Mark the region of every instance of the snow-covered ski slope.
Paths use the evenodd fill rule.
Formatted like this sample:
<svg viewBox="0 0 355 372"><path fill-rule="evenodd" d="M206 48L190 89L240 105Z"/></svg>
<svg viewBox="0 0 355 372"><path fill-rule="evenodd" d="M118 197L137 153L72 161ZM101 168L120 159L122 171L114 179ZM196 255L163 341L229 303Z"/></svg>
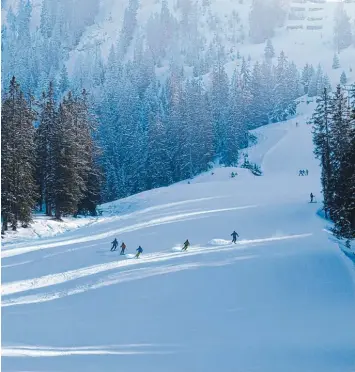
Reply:
<svg viewBox="0 0 355 372"><path fill-rule="evenodd" d="M284 123L275 124L256 130L260 143L247 151L250 159L261 163L265 176L255 177L243 169L237 169L238 177L230 178L231 168L220 168L200 176L188 183L184 182L168 187L145 192L105 206L108 217L94 224L51 238L6 245L2 251L2 371L39 371L210 372L353 372L355 368L355 295L354 266L323 230L325 222L315 215L320 203L319 166L312 153L311 131L306 114ZM127 244L127 258L109 250L110 243L116 237ZM192 245L185 254L178 251L187 237ZM140 259L131 259L140 243L145 251ZM240 237L236 245L230 243L230 235L235 228ZM298 169L309 169L309 177L298 177ZM317 196L317 204L308 204L310 191Z"/></svg>

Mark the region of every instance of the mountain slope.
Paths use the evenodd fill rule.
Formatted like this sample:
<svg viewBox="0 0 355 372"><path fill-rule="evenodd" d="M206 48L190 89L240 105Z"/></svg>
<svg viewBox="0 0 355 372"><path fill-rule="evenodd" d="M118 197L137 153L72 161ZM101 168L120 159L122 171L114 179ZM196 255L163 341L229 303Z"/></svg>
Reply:
<svg viewBox="0 0 355 372"><path fill-rule="evenodd" d="M354 47L352 46L342 51L340 55L341 69L335 71L331 69L334 50L334 17L338 3L333 1L323 2L306 2L302 4L290 1L284 7L286 14L282 27L276 27L274 36L271 38L277 55L282 51L301 68L307 63L316 65L320 63L330 76L334 84L338 83L341 72L343 69L352 81L355 77L350 69L354 70L353 61ZM232 72L240 63L237 57L239 53L246 57L250 56L252 61L262 60L265 44L252 44L249 35L250 30L249 17L252 5L252 0L246 0L237 2L216 0L205 1L201 0L194 3L190 16L191 23L195 24L196 28L186 34L179 34L179 38L173 40L174 46L173 54L175 59L186 58L178 53L184 53L191 45L198 49L202 39L207 45L215 39L225 49L227 60ZM87 28L86 32L82 35L79 45L71 54L68 63L69 69L73 71L77 60L84 60L93 54L98 44L105 60L108 56L110 47L118 42L123 20L123 11L128 5L128 1L112 1L102 3L95 24ZM150 0L140 2L137 14L137 24L127 57L131 59L135 46L142 38L146 44L149 30L148 24L150 19L161 12L163 2ZM169 10L178 23L180 28L183 18L182 5L188 1L177 2L170 0L165 2ZM344 8L353 24L355 20L355 3L344 3ZM301 13L303 19L298 21L293 20L291 14L294 8L305 8ZM160 29L155 38L165 38L164 29Z"/></svg>
<svg viewBox="0 0 355 372"><path fill-rule="evenodd" d="M130 60L142 43L154 54L161 48L168 48L164 56L155 60L158 73L163 74L171 59L185 65L187 77L192 73L192 66L197 63L196 58L212 53L208 58L214 59L216 50L210 51L211 44L219 45L224 50L226 61L231 67L231 72L240 62L238 55L250 57L253 62L263 59L264 43L252 44L250 36L250 12L252 8L253 0L233 1L223 0L200 0L193 2L186 0L149 0L143 1L131 0L132 4L137 2L137 23L132 25L132 39L128 43L128 48L125 58ZM340 62L341 68L335 71L331 69L333 55L336 50L334 43L334 18L338 4L338 1L307 1L303 3L296 1L269 0L264 3L277 2L283 10L282 26L275 27L272 41L277 55L282 51L301 68L307 63L316 65L320 62L334 83L338 83L340 74L344 70L352 82L354 78L353 73L350 69L354 70L352 59L354 52L354 44L340 52ZM129 0L106 0L99 3L98 10L87 25L81 29L74 44L67 47L64 41L63 57L69 71L73 78L80 79L78 75L83 70L84 77L97 62L98 54L106 61L111 47L119 43L124 23L124 14L130 4ZM40 25L42 0L32 0L31 27L34 32ZM349 1L342 4L350 20L353 34L355 33L355 3ZM3 3L2 21L6 26L9 7L16 11L19 1L14 0ZM79 2L73 2L73 11L81 14L83 10ZM159 24L160 17L166 17L165 21ZM67 14L65 18L71 18L72 14ZM269 13L264 17L270 17Z"/></svg>
<svg viewBox="0 0 355 372"><path fill-rule="evenodd" d="M252 371L279 372L286 371L325 372L352 371L355 363L354 319L355 301L354 269L323 230L324 222L315 215L320 203L319 167L312 153L311 129L306 123L309 114L305 105L304 114L288 122L271 125L255 130L260 143L248 150L250 160L261 162L265 176L256 178L243 169L222 168L199 176L192 181L141 193L103 207L111 216L96 224L32 244L28 243L10 244L2 250L3 370L70 371L183 371ZM127 257L121 257L118 252L109 252L110 243L116 237L127 244ZM139 243L145 249L140 260L130 259ZM178 248L187 237L192 245L186 253L181 253ZM230 244L230 234L235 228L241 237L236 245ZM318 204L308 204L309 192L315 193ZM298 177L299 168L309 170L309 177ZM229 178L232 170L238 173L237 177Z"/></svg>

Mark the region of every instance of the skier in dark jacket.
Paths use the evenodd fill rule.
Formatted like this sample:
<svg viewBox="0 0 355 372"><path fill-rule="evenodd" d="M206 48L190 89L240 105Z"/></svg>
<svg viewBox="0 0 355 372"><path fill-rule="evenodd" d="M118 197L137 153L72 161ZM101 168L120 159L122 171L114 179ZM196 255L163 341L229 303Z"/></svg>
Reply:
<svg viewBox="0 0 355 372"><path fill-rule="evenodd" d="M139 258L140 255L143 251L142 247L140 246L136 249L137 253L135 256L135 258Z"/></svg>
<svg viewBox="0 0 355 372"><path fill-rule="evenodd" d="M125 253L126 246L124 242L122 242L121 247L120 245L121 250L120 254L122 255L126 254Z"/></svg>
<svg viewBox="0 0 355 372"><path fill-rule="evenodd" d="M115 251L117 249L118 243L117 239L115 238L113 242L110 244L112 244L111 251Z"/></svg>
<svg viewBox="0 0 355 372"><path fill-rule="evenodd" d="M239 237L238 233L235 231L233 231L232 235L231 233L232 239L232 243L235 243L236 245L236 241L237 237Z"/></svg>
<svg viewBox="0 0 355 372"><path fill-rule="evenodd" d="M182 251L186 251L187 249L190 245L188 238L184 243L184 245L182 249Z"/></svg>
<svg viewBox="0 0 355 372"><path fill-rule="evenodd" d="M310 198L310 202L313 203L314 196L312 192L311 191Z"/></svg>

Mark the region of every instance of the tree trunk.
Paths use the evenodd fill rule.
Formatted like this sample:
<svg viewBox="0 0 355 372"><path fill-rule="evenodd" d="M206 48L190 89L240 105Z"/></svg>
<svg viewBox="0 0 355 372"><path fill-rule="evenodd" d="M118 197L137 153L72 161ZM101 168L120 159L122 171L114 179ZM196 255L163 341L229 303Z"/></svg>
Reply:
<svg viewBox="0 0 355 372"><path fill-rule="evenodd" d="M11 224L12 230L15 231L17 230L17 222L15 221L14 220Z"/></svg>
<svg viewBox="0 0 355 372"><path fill-rule="evenodd" d="M45 200L46 210L46 215L48 216L52 216L52 210L51 206L48 202L48 200Z"/></svg>
<svg viewBox="0 0 355 372"><path fill-rule="evenodd" d="M60 207L59 209L56 205L55 213L55 217L57 220L61 220L61 216Z"/></svg>
<svg viewBox="0 0 355 372"><path fill-rule="evenodd" d="M1 233L4 234L6 233L4 232L8 230L8 219L6 213L3 217L2 224L2 228Z"/></svg>

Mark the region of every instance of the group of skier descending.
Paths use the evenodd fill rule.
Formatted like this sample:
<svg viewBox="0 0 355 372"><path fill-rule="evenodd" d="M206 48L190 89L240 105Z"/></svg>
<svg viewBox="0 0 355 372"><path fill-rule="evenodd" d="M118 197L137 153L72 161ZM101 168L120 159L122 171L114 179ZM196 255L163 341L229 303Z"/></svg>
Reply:
<svg viewBox="0 0 355 372"><path fill-rule="evenodd" d="M112 244L111 251L116 251L119 243L118 242L117 238L116 238L110 243ZM232 243L236 244L237 237L239 237L238 233L235 231L233 231L232 235L231 233L232 239ZM190 245L190 243L188 239L184 242L183 246L182 251L187 251L187 250ZM120 247L121 249L120 255L124 255L125 254L126 246L124 242L123 241ZM135 256L133 257L138 258L143 251L142 247L140 245L136 250L137 252Z"/></svg>
<svg viewBox="0 0 355 372"><path fill-rule="evenodd" d="M306 170L299 170L299 176L308 176L309 172L307 168Z"/></svg>
<svg viewBox="0 0 355 372"><path fill-rule="evenodd" d="M110 243L112 244L111 251L116 251L118 246L118 242L116 238L115 238L113 242ZM120 255L124 255L125 254L126 246L124 242L123 241L120 247L121 249ZM140 255L143 251L142 247L140 245L136 250L137 252L135 256L137 258L139 258Z"/></svg>

